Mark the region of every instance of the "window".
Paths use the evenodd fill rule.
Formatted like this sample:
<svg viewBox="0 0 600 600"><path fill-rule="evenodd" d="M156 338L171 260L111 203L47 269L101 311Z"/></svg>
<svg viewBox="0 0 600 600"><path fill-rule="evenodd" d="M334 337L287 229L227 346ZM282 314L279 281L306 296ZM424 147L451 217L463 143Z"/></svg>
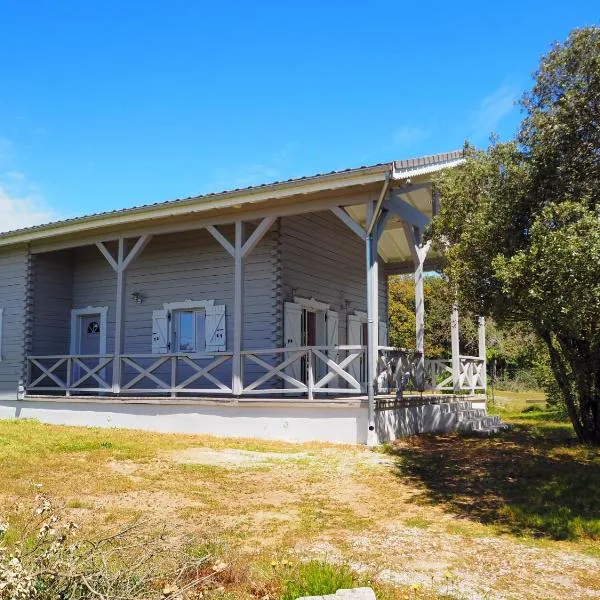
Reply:
<svg viewBox="0 0 600 600"><path fill-rule="evenodd" d="M226 351L226 336L225 305L215 305L213 300L196 301L187 300L182 302L165 303L163 309L154 310L152 314L152 352L156 354L177 353L209 353Z"/></svg>
<svg viewBox="0 0 600 600"><path fill-rule="evenodd" d="M205 330L206 314L204 310L178 310L173 312L172 317L172 338L175 352L203 352L205 349Z"/></svg>

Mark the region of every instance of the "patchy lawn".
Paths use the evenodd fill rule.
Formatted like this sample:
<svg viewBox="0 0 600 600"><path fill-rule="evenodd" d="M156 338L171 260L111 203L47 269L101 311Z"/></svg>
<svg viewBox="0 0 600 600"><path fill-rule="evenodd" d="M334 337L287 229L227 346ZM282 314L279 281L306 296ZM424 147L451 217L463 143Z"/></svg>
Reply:
<svg viewBox="0 0 600 600"><path fill-rule="evenodd" d="M598 598L600 586L600 452L576 445L567 425L546 412L504 413L515 429L498 437L482 439L452 435L415 437L386 448L386 452L372 452L363 448L154 434L142 432L50 426L30 421L0 421L0 521L15 503L30 500L40 490L56 501L86 531L109 531L137 518L165 523L174 540L184 540L194 554L208 554L230 565L218 578L219 586L206 593L205 598L292 597L305 581L315 581L316 590L323 581L376 582L380 598ZM309 558L324 561L302 566Z"/></svg>

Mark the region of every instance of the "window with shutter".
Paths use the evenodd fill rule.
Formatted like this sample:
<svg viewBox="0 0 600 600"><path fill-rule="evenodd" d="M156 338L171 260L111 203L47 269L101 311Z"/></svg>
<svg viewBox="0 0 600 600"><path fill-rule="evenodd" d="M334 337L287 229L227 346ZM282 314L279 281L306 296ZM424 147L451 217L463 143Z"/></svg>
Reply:
<svg viewBox="0 0 600 600"><path fill-rule="evenodd" d="M169 352L168 319L168 311L163 309L159 310L154 310L152 316L152 354L164 354Z"/></svg>
<svg viewBox="0 0 600 600"><path fill-rule="evenodd" d="M206 308L205 333L205 347L207 352L222 352L226 351L226 332L225 309L225 305L214 305Z"/></svg>

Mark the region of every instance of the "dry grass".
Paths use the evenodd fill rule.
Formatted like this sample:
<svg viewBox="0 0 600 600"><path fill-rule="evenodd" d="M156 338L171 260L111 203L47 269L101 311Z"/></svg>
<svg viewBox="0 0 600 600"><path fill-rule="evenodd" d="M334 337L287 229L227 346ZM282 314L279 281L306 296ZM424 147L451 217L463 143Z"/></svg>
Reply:
<svg viewBox="0 0 600 600"><path fill-rule="evenodd" d="M502 513L502 505L519 506L510 492L522 488L543 490L531 498L544 498L543 479L562 480L576 471L575 483L591 494L590 482L598 477L598 455L565 441L568 428L531 414L523 415L519 429L503 438L479 440L449 436L418 438L397 444L390 455L371 452L363 448L159 434L130 431L49 426L30 421L0 421L1 509L41 490L60 503L75 521L108 529L134 519L159 518L173 531L195 538L193 552L221 557L231 566L222 584L211 593L232 598L275 597L284 593L286 571L281 565L284 559L299 565L302 559L325 559L332 564L346 564L378 584L380 597L532 598L591 597L600 586L600 555L593 528L582 529L568 541L556 541L545 526L532 527L527 518ZM583 520L597 519L597 492L584 513L573 492L561 497ZM516 465L517 484L506 484L504 464ZM543 514L543 501L532 506Z"/></svg>

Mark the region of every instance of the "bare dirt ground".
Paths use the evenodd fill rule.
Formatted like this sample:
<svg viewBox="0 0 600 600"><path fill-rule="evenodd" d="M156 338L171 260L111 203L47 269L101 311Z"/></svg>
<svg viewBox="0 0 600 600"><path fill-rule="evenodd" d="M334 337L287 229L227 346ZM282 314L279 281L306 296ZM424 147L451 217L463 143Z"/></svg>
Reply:
<svg viewBox="0 0 600 600"><path fill-rule="evenodd" d="M4 509L38 488L62 504L74 520L95 528L112 526L133 519L154 519L166 523L169 529L197 537L216 555L241 557L243 561L314 557L347 564L382 581L402 586L418 586L430 595L410 595L415 598L511 599L600 598L600 547L589 526L597 508L571 506L574 522L586 527L580 537L559 541L542 519L534 532L528 521L504 523L505 508L524 501L515 491L541 489L542 507L555 508L544 499L543 480L531 479L542 459L552 460L556 477L577 475L592 485L597 478L597 456L562 447L554 454L543 448L533 454L538 462L525 464L520 453L531 446L515 439L469 440L455 436L416 438L397 445L386 454L355 447L303 445L181 436L163 436L134 432L72 429L28 424L3 430L0 423L0 465L4 478L0 493L0 508ZM570 487L561 479L561 487L545 487L548 494ZM501 471L502 465L509 465L510 472Z"/></svg>

